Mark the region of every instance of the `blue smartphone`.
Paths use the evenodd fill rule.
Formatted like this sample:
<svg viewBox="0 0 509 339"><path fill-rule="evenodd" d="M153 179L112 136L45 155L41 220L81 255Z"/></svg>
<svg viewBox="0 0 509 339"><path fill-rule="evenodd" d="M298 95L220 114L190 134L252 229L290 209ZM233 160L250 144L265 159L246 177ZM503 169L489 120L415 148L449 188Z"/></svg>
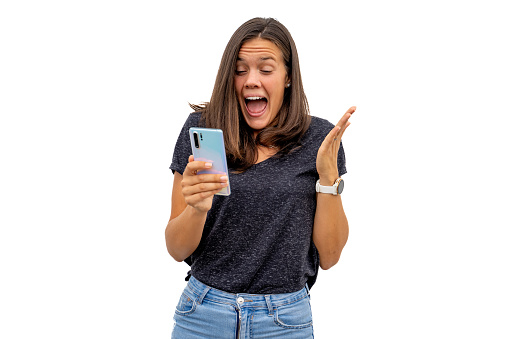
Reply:
<svg viewBox="0 0 509 339"><path fill-rule="evenodd" d="M200 171L197 173L226 174L228 177L228 185L215 195L222 195L226 196L230 195L230 186L223 135L223 131L219 129L201 128L193 127L189 129L190 138L194 160L199 161L204 161L212 163L212 168Z"/></svg>

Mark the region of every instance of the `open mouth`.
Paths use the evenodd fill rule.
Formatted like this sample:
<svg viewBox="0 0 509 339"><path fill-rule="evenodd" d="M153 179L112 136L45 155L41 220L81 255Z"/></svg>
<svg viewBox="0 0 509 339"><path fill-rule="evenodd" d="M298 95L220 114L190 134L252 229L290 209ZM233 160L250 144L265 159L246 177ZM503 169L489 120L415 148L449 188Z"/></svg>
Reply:
<svg viewBox="0 0 509 339"><path fill-rule="evenodd" d="M247 111L251 116L261 116L265 111L267 107L268 100L264 97L258 97L252 96L254 97L246 97L245 99L245 103Z"/></svg>

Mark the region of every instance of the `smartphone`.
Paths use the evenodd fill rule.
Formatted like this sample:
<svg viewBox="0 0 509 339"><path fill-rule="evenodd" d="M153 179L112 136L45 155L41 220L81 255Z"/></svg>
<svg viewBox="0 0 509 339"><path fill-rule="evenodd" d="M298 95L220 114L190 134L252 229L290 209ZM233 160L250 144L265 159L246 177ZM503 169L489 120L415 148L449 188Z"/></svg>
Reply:
<svg viewBox="0 0 509 339"><path fill-rule="evenodd" d="M219 174L226 174L228 177L228 170L222 130L218 129L203 128L192 127L189 130L193 156L195 161L204 161L212 163L211 169L199 171L198 174L202 173ZM229 177L228 180L228 185L215 195L222 195L226 196L230 195L230 188Z"/></svg>

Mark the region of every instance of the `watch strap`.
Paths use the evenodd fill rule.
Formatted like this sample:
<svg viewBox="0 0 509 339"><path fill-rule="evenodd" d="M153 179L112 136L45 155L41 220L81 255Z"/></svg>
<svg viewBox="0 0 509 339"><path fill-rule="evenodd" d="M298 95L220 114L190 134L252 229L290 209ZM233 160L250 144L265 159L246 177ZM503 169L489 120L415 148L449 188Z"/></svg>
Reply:
<svg viewBox="0 0 509 339"><path fill-rule="evenodd" d="M332 186L325 186L320 184L320 180L317 180L316 185L316 192L318 193L322 193L336 195L337 195L342 192L338 192L338 188L339 184L342 180L343 179L339 178L338 177Z"/></svg>

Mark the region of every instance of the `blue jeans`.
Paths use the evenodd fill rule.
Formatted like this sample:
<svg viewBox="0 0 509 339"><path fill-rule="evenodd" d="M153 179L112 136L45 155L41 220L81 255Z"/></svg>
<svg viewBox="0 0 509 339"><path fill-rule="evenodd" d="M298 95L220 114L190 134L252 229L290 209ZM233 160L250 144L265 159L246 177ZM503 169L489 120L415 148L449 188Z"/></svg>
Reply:
<svg viewBox="0 0 509 339"><path fill-rule="evenodd" d="M275 338L309 339L313 337L312 316L307 287L295 293L263 295L259 294L233 294L212 288L191 277L181 296L175 312L174 319L175 323L172 335L172 339L196 339Z"/></svg>

